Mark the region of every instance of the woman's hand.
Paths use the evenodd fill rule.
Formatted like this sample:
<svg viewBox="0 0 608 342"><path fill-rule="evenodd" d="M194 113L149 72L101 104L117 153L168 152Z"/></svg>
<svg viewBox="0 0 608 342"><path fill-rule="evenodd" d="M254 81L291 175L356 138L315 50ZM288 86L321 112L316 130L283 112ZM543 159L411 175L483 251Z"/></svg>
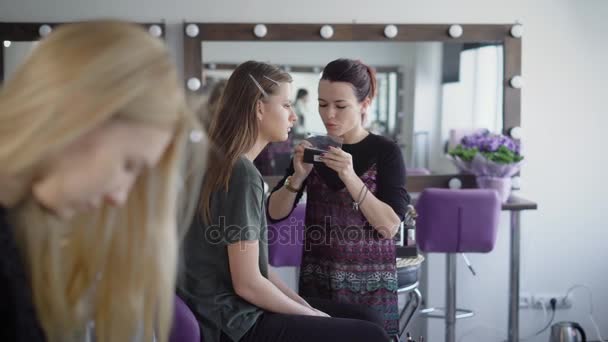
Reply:
<svg viewBox="0 0 608 342"><path fill-rule="evenodd" d="M311 148L312 144L304 139L296 146L294 150L293 165L295 171L292 177L292 183L293 181L298 188L308 176L312 170L313 164L303 163L304 152L305 148Z"/></svg>
<svg viewBox="0 0 608 342"><path fill-rule="evenodd" d="M352 159L352 155L340 149L334 147L330 147L330 151L323 154L322 159L326 166L337 172L338 175L343 182L348 179L356 175L354 171Z"/></svg>
<svg viewBox="0 0 608 342"><path fill-rule="evenodd" d="M317 309L313 309L315 308L312 309L316 312L317 315L315 316L322 317L331 317L331 316L324 312Z"/></svg>

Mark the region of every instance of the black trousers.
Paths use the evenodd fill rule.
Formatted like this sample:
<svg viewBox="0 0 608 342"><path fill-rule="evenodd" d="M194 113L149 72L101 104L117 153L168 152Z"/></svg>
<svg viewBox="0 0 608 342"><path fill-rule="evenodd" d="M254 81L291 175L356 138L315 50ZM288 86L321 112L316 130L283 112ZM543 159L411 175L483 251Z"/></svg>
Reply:
<svg viewBox="0 0 608 342"><path fill-rule="evenodd" d="M266 312L262 315L255 324L239 342L326 342L387 342L391 340L383 328L383 319L379 313L368 307L350 304L345 304L319 299L306 299L311 306L328 314L332 318L282 314ZM222 334L222 342L232 341L226 336Z"/></svg>

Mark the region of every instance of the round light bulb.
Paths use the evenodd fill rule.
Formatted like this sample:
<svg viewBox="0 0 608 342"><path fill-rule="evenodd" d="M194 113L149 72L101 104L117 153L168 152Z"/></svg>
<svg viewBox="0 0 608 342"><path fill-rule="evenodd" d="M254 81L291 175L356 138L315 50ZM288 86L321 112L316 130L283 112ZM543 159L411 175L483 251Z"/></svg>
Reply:
<svg viewBox="0 0 608 342"><path fill-rule="evenodd" d="M11 45L12 44L11 41L7 40L6 39L3 43L4 47L9 48Z"/></svg>
<svg viewBox="0 0 608 342"><path fill-rule="evenodd" d="M329 39L333 36L334 32L333 27L329 25L325 25L321 27L320 32L321 37L325 39Z"/></svg>
<svg viewBox="0 0 608 342"><path fill-rule="evenodd" d="M187 85L188 89L192 91L196 91L200 89L201 85L201 81L197 78L196 77L192 77L187 80Z"/></svg>
<svg viewBox="0 0 608 342"><path fill-rule="evenodd" d="M262 38L266 36L268 32L267 27L263 24L256 24L253 31L255 36L259 38Z"/></svg>
<svg viewBox="0 0 608 342"><path fill-rule="evenodd" d="M46 37L48 35L52 32L52 27L46 24L45 24L40 26L38 31L40 36L42 37Z"/></svg>
<svg viewBox="0 0 608 342"><path fill-rule="evenodd" d="M522 128L518 126L514 127L512 127L509 131L509 136L514 139L521 140L522 136Z"/></svg>
<svg viewBox="0 0 608 342"><path fill-rule="evenodd" d="M461 189L462 187L462 181L458 178L451 178L449 181L448 185L450 189Z"/></svg>
<svg viewBox="0 0 608 342"><path fill-rule="evenodd" d="M461 37L463 33L463 29L461 25L451 25L448 32L449 32L449 35L453 38L457 38Z"/></svg>
<svg viewBox="0 0 608 342"><path fill-rule="evenodd" d="M396 37L398 33L398 28L394 25L390 24L392 25L387 25L384 30L384 34L387 38L391 39Z"/></svg>
<svg viewBox="0 0 608 342"><path fill-rule="evenodd" d="M197 25L195 24L188 24L186 27L185 31L187 36L192 38L196 37L199 33L199 29Z"/></svg>
<svg viewBox="0 0 608 342"><path fill-rule="evenodd" d="M523 80L522 76L518 75L514 76L509 80L509 85L513 88L517 89L521 89L523 86Z"/></svg>
<svg viewBox="0 0 608 342"><path fill-rule="evenodd" d="M156 25L151 25L148 29L149 33L153 36L159 38L157 37L161 37L162 33L162 28L158 25L154 24Z"/></svg>
<svg viewBox="0 0 608 342"><path fill-rule="evenodd" d="M511 36L515 38L521 38L523 35L523 25L519 24L516 24L511 27L510 32Z"/></svg>

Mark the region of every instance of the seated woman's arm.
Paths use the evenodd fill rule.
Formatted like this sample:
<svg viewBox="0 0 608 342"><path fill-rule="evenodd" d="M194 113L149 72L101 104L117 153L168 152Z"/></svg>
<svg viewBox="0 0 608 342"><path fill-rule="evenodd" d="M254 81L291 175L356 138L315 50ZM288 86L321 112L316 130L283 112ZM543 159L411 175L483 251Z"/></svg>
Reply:
<svg viewBox="0 0 608 342"><path fill-rule="evenodd" d="M272 192L268 199L268 215L271 221L279 221L288 217L297 202L302 196L306 182L306 180L312 169L312 164L303 164L303 155L305 147L310 146L310 143L304 140L300 144L296 146L292 160L284 178L279 182ZM284 186L286 180L290 175L290 187L300 190L296 193L289 190Z"/></svg>
<svg viewBox="0 0 608 342"><path fill-rule="evenodd" d="M279 221L289 216L293 209L296 200L297 194L288 190L284 187L284 180L278 184L278 189L274 190L268 199L268 215L271 221ZM291 182L291 186L295 188L301 188L304 180L295 179L292 175Z"/></svg>
<svg viewBox="0 0 608 342"><path fill-rule="evenodd" d="M307 307L312 308L309 303L305 300L287 285L281 279L273 270L269 269L268 274L268 279L280 290L287 296L293 300Z"/></svg>
<svg viewBox="0 0 608 342"><path fill-rule="evenodd" d="M309 307L295 301L286 295L268 279L261 275L258 263L259 257L259 241L255 240L249 241L242 241L228 245L228 253L231 277L235 292L241 297L251 303L267 311L278 313L299 315L320 316L319 312Z"/></svg>

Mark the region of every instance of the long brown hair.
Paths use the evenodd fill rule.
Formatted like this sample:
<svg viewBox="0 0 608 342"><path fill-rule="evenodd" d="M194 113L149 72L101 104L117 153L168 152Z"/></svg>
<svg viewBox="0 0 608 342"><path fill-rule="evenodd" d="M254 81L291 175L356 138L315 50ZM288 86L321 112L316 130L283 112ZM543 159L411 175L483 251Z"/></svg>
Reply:
<svg viewBox="0 0 608 342"><path fill-rule="evenodd" d="M203 218L206 222L211 222L210 203L212 192L222 189L227 190L233 166L240 156L245 153L253 147L259 134L258 121L256 115L256 111L258 100L264 101L264 93L257 87L256 81L268 96L275 94L279 87L274 81L281 83L292 81L291 76L275 66L260 62L252 61L247 61L237 67L228 80L216 112L212 117L209 127L208 135L213 147L209 153L207 163L207 169L203 183L201 195L201 211Z"/></svg>
<svg viewBox="0 0 608 342"><path fill-rule="evenodd" d="M211 119L217 110L223 91L226 85L227 80L221 80L214 84L214 85L205 104L199 107L199 111L198 115L201 122L205 130L208 131Z"/></svg>

